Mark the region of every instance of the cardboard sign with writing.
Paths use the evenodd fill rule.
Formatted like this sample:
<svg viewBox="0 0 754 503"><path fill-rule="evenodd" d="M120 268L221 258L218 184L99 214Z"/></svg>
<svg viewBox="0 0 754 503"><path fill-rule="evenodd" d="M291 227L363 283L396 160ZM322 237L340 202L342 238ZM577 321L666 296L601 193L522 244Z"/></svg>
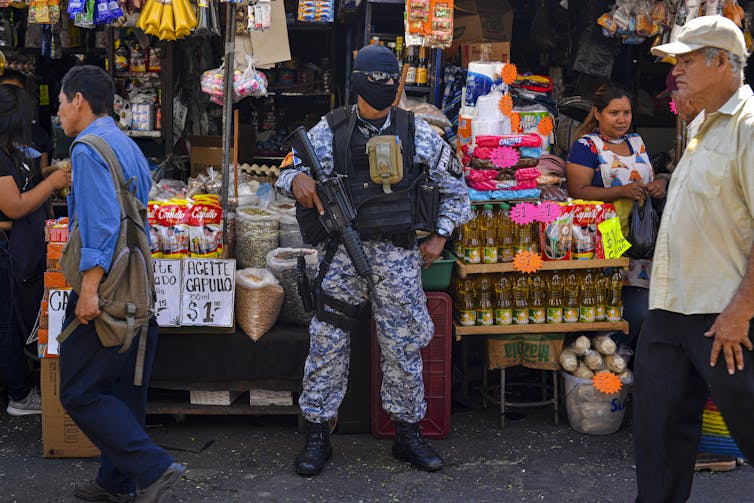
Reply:
<svg viewBox="0 0 754 503"><path fill-rule="evenodd" d="M181 266L182 262L178 259L153 259L154 283L156 297L155 306L155 315L158 325L162 327L175 327L180 326L181 320Z"/></svg>
<svg viewBox="0 0 754 503"><path fill-rule="evenodd" d="M181 326L200 326L233 327L235 287L235 260L192 258L185 258L183 262L181 297Z"/></svg>
<svg viewBox="0 0 754 503"><path fill-rule="evenodd" d="M62 330L63 323L65 319L65 313L71 289L53 289L49 291L48 302L48 344L45 353L46 356L54 356L59 354L59 345L57 339Z"/></svg>
<svg viewBox="0 0 754 503"><path fill-rule="evenodd" d="M519 365L535 369L554 370L558 369L560 353L562 349L564 336L562 333L544 333L540 334L520 334L488 336L488 369L495 369L506 368Z"/></svg>

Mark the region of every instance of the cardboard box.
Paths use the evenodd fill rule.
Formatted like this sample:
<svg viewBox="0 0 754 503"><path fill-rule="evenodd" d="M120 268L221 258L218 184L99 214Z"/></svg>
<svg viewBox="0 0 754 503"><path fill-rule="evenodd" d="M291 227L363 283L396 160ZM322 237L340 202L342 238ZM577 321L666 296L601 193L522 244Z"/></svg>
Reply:
<svg viewBox="0 0 754 503"><path fill-rule="evenodd" d="M212 166L218 171L222 170L223 157L222 140L222 136L189 136L190 150L190 176L194 177L205 171L207 167ZM239 125L239 153L238 160L239 164L246 162L251 162L253 159L256 142L252 126L246 125ZM230 163L233 159L233 149L231 143L230 156Z"/></svg>
<svg viewBox="0 0 754 503"><path fill-rule="evenodd" d="M443 51L443 58L452 60L458 58L462 45L466 43L477 42L508 42L512 41L513 17L513 10L507 0L468 0L455 4L454 31L453 43L447 51Z"/></svg>
<svg viewBox="0 0 754 503"><path fill-rule="evenodd" d="M43 455L47 458L70 458L93 457L99 456L99 451L79 428L70 416L63 409L59 396L59 360L55 359L45 358L41 360L41 369L40 378L42 401L42 427Z"/></svg>
<svg viewBox="0 0 754 503"><path fill-rule="evenodd" d="M466 43L462 44L461 49L462 66L467 69L469 62L476 61L480 61L484 52L488 54L488 61L501 61L505 63L510 63L510 42L477 42L473 43Z"/></svg>

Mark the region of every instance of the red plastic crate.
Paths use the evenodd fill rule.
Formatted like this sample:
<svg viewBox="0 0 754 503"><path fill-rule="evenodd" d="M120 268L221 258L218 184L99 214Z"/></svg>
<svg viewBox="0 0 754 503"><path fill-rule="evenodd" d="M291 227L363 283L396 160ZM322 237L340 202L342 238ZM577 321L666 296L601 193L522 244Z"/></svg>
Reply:
<svg viewBox="0 0 754 503"><path fill-rule="evenodd" d="M422 349L424 390L427 403L427 411L425 417L421 422L424 436L431 438L445 438L450 430L451 382L452 307L451 297L442 292L426 292L428 309L435 328L434 336L428 345ZM371 389L372 393L370 418L372 434L378 438L392 438L395 433L395 426L389 415L382 408L380 392L383 374L380 365L380 350L376 334L374 323L372 323L372 372Z"/></svg>

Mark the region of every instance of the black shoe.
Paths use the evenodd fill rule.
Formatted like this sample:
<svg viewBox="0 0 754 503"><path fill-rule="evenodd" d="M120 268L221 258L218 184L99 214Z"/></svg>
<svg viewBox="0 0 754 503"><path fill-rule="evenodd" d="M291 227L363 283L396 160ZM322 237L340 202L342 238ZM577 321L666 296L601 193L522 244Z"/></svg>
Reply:
<svg viewBox="0 0 754 503"><path fill-rule="evenodd" d="M73 486L73 493L78 498L87 501L103 501L113 503L129 503L134 500L135 494L123 493L113 493L102 487L94 480L86 480L84 481L74 481Z"/></svg>
<svg viewBox="0 0 754 503"><path fill-rule="evenodd" d="M441 469L444 463L442 459L432 448L422 436L419 425L415 423L396 422L396 432L392 449L393 456L399 460L409 462L415 467L425 471L435 471Z"/></svg>
<svg viewBox="0 0 754 503"><path fill-rule="evenodd" d="M295 469L298 474L304 476L313 476L319 474L323 469L325 464L332 456L332 449L330 441L330 427L329 422L319 423L313 423L306 421L308 429L305 445L295 461Z"/></svg>
<svg viewBox="0 0 754 503"><path fill-rule="evenodd" d="M172 463L168 468L157 480L147 487L139 491L134 503L159 503L172 487L188 469L185 465L178 463Z"/></svg>

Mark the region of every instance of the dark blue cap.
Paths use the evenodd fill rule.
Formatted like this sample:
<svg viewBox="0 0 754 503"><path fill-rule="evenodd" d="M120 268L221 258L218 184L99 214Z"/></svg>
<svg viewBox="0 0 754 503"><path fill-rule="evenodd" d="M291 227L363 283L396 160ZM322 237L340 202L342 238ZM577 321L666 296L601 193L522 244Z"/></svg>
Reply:
<svg viewBox="0 0 754 503"><path fill-rule="evenodd" d="M393 74L399 73L399 67L397 59L393 52L385 46L375 44L366 46L359 51L355 57L353 69L361 71L380 71Z"/></svg>

